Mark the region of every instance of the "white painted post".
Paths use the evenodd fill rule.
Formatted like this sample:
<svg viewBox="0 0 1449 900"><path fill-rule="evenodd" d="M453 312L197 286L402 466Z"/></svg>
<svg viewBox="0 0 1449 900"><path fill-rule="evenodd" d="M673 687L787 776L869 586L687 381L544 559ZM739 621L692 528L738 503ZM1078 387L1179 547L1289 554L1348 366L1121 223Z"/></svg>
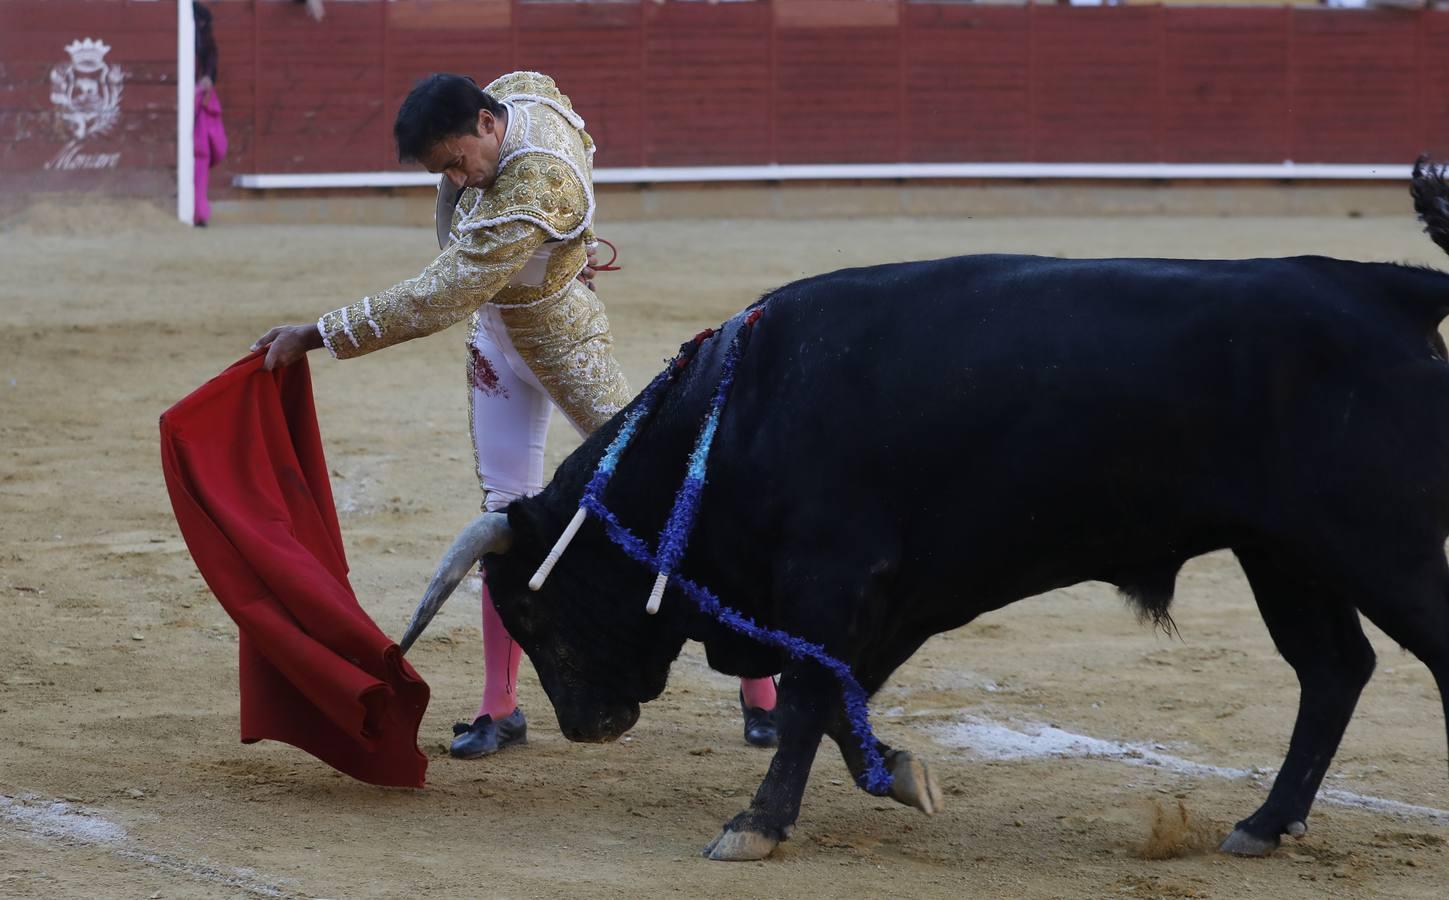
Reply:
<svg viewBox="0 0 1449 900"><path fill-rule="evenodd" d="M194 123L195 59L195 26L191 0L177 0L177 128L176 132L177 216L184 223L193 225L195 198L193 142Z"/></svg>

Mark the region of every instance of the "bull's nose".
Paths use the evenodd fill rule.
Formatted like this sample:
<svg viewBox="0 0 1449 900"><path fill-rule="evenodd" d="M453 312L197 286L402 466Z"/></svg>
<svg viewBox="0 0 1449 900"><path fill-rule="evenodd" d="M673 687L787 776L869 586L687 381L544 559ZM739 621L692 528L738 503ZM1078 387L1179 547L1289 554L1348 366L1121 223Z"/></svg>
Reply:
<svg viewBox="0 0 1449 900"><path fill-rule="evenodd" d="M633 705L628 708L619 711L611 718L610 729L615 737L621 736L632 728L638 721L640 710L639 705Z"/></svg>
<svg viewBox="0 0 1449 900"><path fill-rule="evenodd" d="M561 729L569 740L576 742L604 743L614 741L628 731L637 722L640 708L636 705L595 711L571 718L570 722Z"/></svg>

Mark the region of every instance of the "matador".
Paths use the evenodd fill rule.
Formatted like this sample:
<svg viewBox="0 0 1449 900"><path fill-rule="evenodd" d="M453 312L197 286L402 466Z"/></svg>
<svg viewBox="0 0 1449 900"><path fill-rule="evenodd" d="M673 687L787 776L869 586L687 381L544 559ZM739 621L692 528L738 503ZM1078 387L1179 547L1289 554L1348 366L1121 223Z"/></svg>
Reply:
<svg viewBox="0 0 1449 900"><path fill-rule="evenodd" d="M465 76L440 74L421 80L401 105L394 129L400 157L441 175L435 224L442 252L420 275L321 316L315 325L279 326L260 338L253 349L266 350L268 368L286 364L323 345L337 359L347 359L433 333L471 316L467 371L470 423L484 508L492 512L543 488L545 432L554 406L585 436L620 410L632 396L616 358L605 309L593 289L594 143L571 103L548 75L515 71L481 89ZM451 754L462 759L483 756L526 740L526 721L516 702L516 676L523 651L508 636L484 584L482 597L485 682L482 701L473 722L455 724ZM742 679L740 695L745 740L760 747L776 744L774 681L767 679Z"/></svg>

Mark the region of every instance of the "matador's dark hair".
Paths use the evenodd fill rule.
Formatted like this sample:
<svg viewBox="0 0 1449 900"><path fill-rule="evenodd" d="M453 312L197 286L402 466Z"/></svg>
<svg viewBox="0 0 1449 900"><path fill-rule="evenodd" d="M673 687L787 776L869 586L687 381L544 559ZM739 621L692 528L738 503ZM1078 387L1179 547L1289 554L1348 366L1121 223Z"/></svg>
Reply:
<svg viewBox="0 0 1449 900"><path fill-rule="evenodd" d="M400 162L416 162L439 141L461 134L477 134L478 111L485 109L496 115L504 113L502 104L482 90L470 77L453 74L439 73L428 76L417 83L400 106L393 129Z"/></svg>

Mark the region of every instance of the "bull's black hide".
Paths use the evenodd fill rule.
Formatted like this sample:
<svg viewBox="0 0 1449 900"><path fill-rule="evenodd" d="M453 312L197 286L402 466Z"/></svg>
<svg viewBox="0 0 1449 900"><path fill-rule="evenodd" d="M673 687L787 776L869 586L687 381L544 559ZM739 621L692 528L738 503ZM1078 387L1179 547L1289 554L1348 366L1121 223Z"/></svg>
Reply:
<svg viewBox="0 0 1449 900"><path fill-rule="evenodd" d="M872 692L928 638L1018 599L1091 579L1117 584L1144 614L1166 625L1176 572L1190 557L1227 547L1240 559L1276 646L1300 676L1301 704L1287 756L1266 802L1238 825L1226 849L1262 854L1301 828L1375 659L1358 621L1360 612L1428 664L1443 690L1449 671L1449 366L1435 327L1449 309L1449 276L1426 268L1309 257L1246 260L1066 259L988 255L845 270L791 284L768 295L721 424L684 572L760 622L825 645ZM704 642L711 666L732 675L762 676L781 670L781 745L753 802L708 849L717 858L760 857L789 833L821 734L836 738L853 773L863 765L832 678L813 664L792 662L727 634L672 590L655 618L643 611L653 575L625 557L591 519L538 594L525 583L576 509L585 483L621 420L616 418L567 459L543 493L509 507L512 550L486 559L488 583L505 624L529 654L569 738L613 739L664 686L668 668L687 638ZM662 527L737 319L703 349L627 452L604 500L635 533L652 537ZM921 762L883 745L901 801L931 812L940 798ZM1435 241L1447 243L1443 183L1430 171L1415 177L1417 204Z"/></svg>

